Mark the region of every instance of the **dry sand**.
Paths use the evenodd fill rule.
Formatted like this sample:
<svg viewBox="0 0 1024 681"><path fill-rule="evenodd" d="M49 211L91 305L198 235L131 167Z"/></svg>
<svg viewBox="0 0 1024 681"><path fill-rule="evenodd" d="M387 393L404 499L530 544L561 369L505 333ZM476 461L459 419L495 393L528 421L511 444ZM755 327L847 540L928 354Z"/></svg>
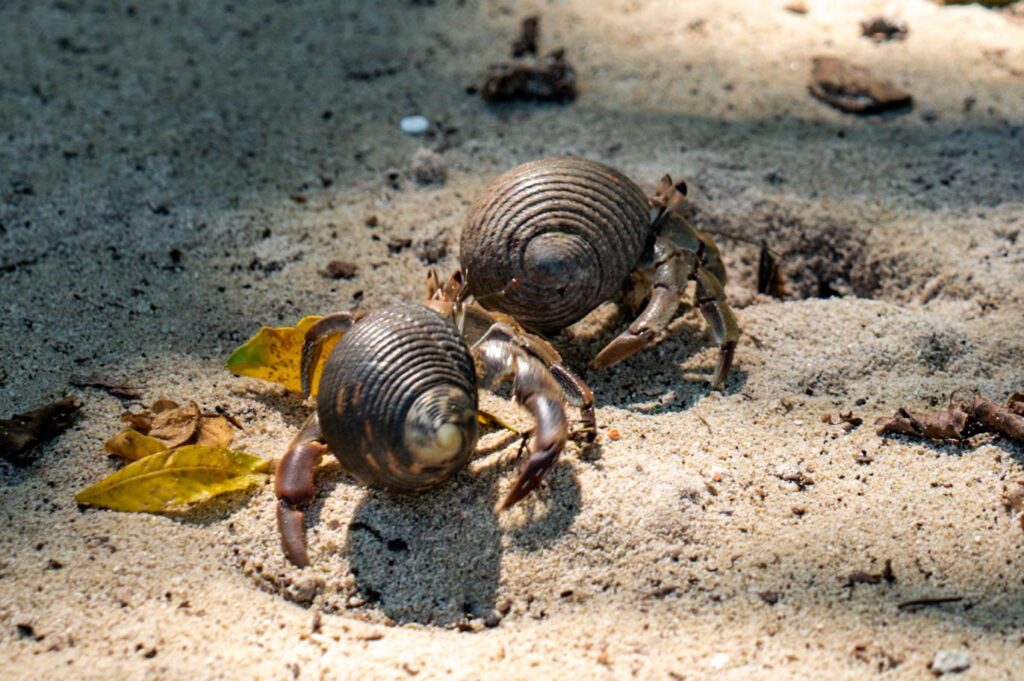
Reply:
<svg viewBox="0 0 1024 681"><path fill-rule="evenodd" d="M73 492L118 467L101 452L125 405L100 391L77 390L86 405L78 426L43 448L30 468L0 468L5 525L0 533L0 678L626 678L926 678L938 650L969 654L968 678L1020 678L1024 657L1024 530L1000 499L1005 486L1024 476L1022 447L991 439L966 449L876 437L870 423L901 405L925 409L956 386L972 385L997 398L1024 387L1024 23L1004 13L924 2L809 2L806 16L784 11L782 2L439 2L362 3L0 2L0 415L24 410L65 393L69 374L99 372L142 384L147 402L162 397L224 406L246 424L241 446L268 457L280 454L308 408L273 386L228 375L222 361L262 323L290 323L302 314L420 298L424 268L414 247L390 256L389 238L457 237L465 208L489 178L518 161L571 152L612 163L647 186L668 170L700 189L701 225L769 241L786 256L796 296L782 303L752 293L755 249L721 238L733 278L728 288L746 334L725 393L705 389L715 355L703 323L691 312L664 344L590 380L598 399L603 445L588 458L570 450L536 499L498 517L491 509L515 473L514 446L497 443L465 474L428 496L405 500L365 490L325 465L309 534L315 566L303 572L286 565L278 550L270 486L176 518L77 509ZM582 96L572 105L488 107L464 91L488 62L504 59L521 16L540 11L543 46L564 46L579 71ZM917 107L907 114L863 119L842 114L807 96L806 79L813 54L843 55L912 91ZM607 307L558 341L570 361L580 367L625 321ZM909 22L908 40L877 45L859 35L859 21L884 11ZM420 187L407 175L417 149L440 147L449 178L443 186ZM416 112L453 129L444 139L404 136L397 121ZM329 281L317 271L337 257L359 264L353 281ZM820 414L851 410L868 423L851 432L821 422ZM889 560L895 581L845 586L850 572L880 573ZM900 610L902 601L959 596L955 604ZM814 480L803 486L780 479L795 470ZM513 406L491 399L496 409L521 420ZM453 251L438 266L456 267Z"/></svg>

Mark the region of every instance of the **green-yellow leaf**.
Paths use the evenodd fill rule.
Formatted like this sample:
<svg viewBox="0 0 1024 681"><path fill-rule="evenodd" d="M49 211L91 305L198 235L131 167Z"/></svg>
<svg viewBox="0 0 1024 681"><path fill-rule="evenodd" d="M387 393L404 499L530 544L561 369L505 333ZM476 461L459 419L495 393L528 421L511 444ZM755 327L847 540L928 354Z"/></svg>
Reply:
<svg viewBox="0 0 1024 681"><path fill-rule="evenodd" d="M164 451L168 448L164 442L148 436L130 428L124 430L107 440L104 444L105 450L110 454L134 461L159 452Z"/></svg>
<svg viewBox="0 0 1024 681"><path fill-rule="evenodd" d="M153 454L130 464L77 494L75 498L78 503L131 512L161 512L204 501L215 496L229 492L243 490L266 481L270 462L246 453L196 445L190 445Z"/></svg>
<svg viewBox="0 0 1024 681"><path fill-rule="evenodd" d="M504 429L516 434L520 432L519 430L496 415L490 412L478 408L477 419L478 424L487 428Z"/></svg>
<svg viewBox="0 0 1024 681"><path fill-rule="evenodd" d="M227 362L228 369L236 375L258 378L279 384L294 392L301 392L301 353L306 331L322 317L317 316L308 316L301 319L295 327L282 327L278 328L262 327L257 334L233 352ZM324 360L330 353L339 338L332 338L324 344L320 362L314 372L311 392L316 393Z"/></svg>

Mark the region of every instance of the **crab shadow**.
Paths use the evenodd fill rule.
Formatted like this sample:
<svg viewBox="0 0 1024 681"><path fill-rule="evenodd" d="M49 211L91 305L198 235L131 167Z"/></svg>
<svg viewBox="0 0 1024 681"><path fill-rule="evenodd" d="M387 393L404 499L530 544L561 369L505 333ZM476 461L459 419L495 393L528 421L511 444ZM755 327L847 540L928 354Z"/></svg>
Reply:
<svg viewBox="0 0 1024 681"><path fill-rule="evenodd" d="M344 550L360 594L395 622L448 627L472 619L485 617L495 610L504 546L511 544L518 550L542 549L567 531L580 509L579 485L571 466L563 464L552 470L545 488L521 503L523 510L509 510L523 520L508 532L495 510L499 497L497 477L507 474L505 466L490 466L478 473L461 473L451 482L431 492L413 497L370 492L360 501L347 528Z"/></svg>

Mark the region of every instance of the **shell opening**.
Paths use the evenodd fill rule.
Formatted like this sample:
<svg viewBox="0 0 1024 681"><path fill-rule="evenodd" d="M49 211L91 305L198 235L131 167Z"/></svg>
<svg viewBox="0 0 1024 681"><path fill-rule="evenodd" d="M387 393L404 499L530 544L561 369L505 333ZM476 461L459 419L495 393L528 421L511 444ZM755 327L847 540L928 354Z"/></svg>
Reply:
<svg viewBox="0 0 1024 681"><path fill-rule="evenodd" d="M459 456L466 445L467 424L474 424L475 411L470 401L460 388L445 386L428 390L414 402L406 418L404 437L405 446L415 462L426 467L443 466Z"/></svg>

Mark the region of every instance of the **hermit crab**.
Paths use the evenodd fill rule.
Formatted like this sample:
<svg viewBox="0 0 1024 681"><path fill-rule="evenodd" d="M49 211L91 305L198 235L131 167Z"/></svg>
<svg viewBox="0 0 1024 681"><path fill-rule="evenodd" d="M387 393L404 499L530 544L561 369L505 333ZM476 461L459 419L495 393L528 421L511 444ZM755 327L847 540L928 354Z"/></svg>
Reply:
<svg viewBox="0 0 1024 681"><path fill-rule="evenodd" d="M530 439L530 452L501 508L509 507L533 491L557 460L569 437L592 442L594 432L593 399L588 387L562 364L553 347L519 328L513 321L464 303L464 287L458 274L443 285L432 270L429 275L427 304L400 304L372 312L334 313L318 321L305 335L301 364L303 394L309 395L314 372L327 339L343 334L325 361L318 389L316 409L296 435L278 465L275 486L278 503L277 516L284 554L298 566L309 565L302 508L315 497L313 474L323 455L330 450L345 470L370 487L399 492L418 492L442 484L469 461L477 441L477 388L491 388L506 380L513 380L512 395L529 410L536 424ZM571 432L565 413L567 401L580 407L583 416L580 428Z"/></svg>
<svg viewBox="0 0 1024 681"><path fill-rule="evenodd" d="M720 346L712 386L721 388L729 372L740 329L723 293L727 274L718 249L711 238L691 225L678 212L686 197L686 183L674 184L666 174L650 199L633 181L609 166L582 158L558 157L518 165L492 181L470 210L461 239L461 264L470 292L483 306L508 314L528 330L546 334L560 331L616 296L637 311L646 301L646 306L628 328L598 353L590 365L595 368L608 367L661 339L680 306L680 298L690 279L696 281L696 302Z"/></svg>

